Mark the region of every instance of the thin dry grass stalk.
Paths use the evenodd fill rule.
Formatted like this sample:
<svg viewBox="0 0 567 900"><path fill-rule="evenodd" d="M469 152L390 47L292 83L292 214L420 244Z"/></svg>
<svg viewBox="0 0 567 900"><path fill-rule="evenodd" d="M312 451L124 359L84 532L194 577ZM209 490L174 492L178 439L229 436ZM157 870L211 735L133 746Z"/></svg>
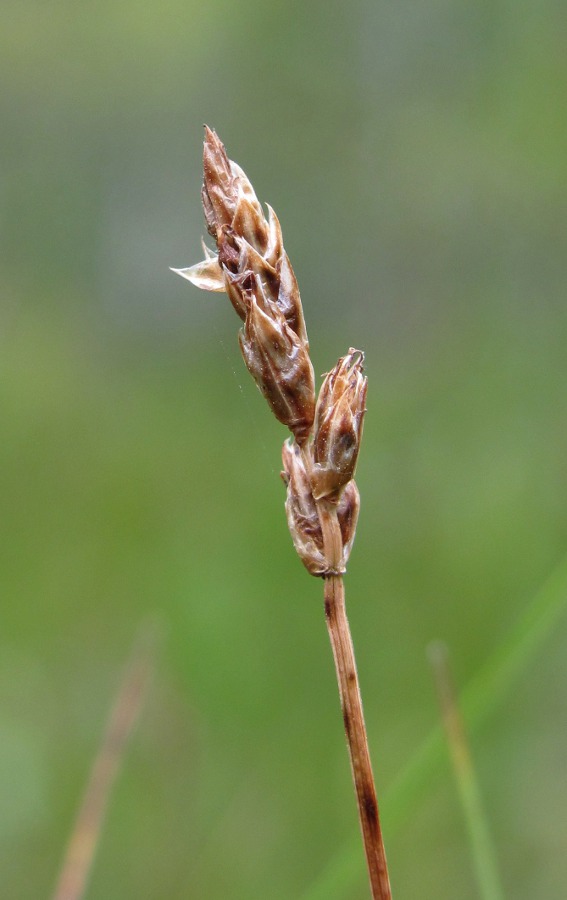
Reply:
<svg viewBox="0 0 567 900"><path fill-rule="evenodd" d="M154 668L156 635L154 627L143 626L135 642L108 719L103 737L94 761L75 823L67 845L63 862L52 900L81 900L86 890L112 789L123 759L127 744L140 714Z"/></svg>
<svg viewBox="0 0 567 900"><path fill-rule="evenodd" d="M228 156L215 132L206 127L204 147L204 177L202 200L208 232L216 243L216 254L205 248L205 260L189 268L174 270L201 289L226 293L243 324L239 337L241 351L246 365L279 421L288 427L294 437L283 444L283 479L287 489L286 506L287 521L296 550L310 574L324 578L326 619L334 657L370 881L374 900L389 900L391 894L350 629L345 610L343 577L355 534L360 498L353 478L361 440L367 388L362 352L351 348L326 376L316 399L314 377L298 285L284 247L278 218L269 206L267 218L246 175Z"/></svg>

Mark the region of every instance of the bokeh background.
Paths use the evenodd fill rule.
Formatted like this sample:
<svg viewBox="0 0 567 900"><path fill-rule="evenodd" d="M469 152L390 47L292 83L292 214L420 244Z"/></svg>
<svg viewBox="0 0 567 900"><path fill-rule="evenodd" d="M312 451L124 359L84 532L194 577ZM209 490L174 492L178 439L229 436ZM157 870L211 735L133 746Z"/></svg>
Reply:
<svg viewBox="0 0 567 900"><path fill-rule="evenodd" d="M153 687L115 789L87 897L98 900L298 898L358 832L319 583L303 572L285 528L279 454L285 431L270 415L245 370L236 344L237 319L223 296L202 294L168 270L200 259L202 123L213 125L280 219L302 292L316 372L324 373L349 346L365 348L370 386L367 421L357 477L364 504L346 586L379 791L388 789L440 717L425 648L434 637L448 641L457 683L462 686L496 650L567 549L566 238L567 165L565 15L558 0L385 0L259 2L4 0L0 33L2 91L0 377L1 400L0 865L3 898L48 898L125 659L141 620L157 616L164 635ZM567 880L566 677L564 621L471 743L507 895L514 898L564 898ZM421 803L387 843L396 899L478 897L456 791L448 764ZM360 876L335 896L363 900L368 889L360 850Z"/></svg>

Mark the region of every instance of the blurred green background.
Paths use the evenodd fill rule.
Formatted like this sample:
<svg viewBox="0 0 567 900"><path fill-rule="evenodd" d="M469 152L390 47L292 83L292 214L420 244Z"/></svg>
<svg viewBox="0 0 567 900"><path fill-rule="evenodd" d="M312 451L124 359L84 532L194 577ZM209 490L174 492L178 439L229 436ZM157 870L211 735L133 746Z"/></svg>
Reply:
<svg viewBox="0 0 567 900"><path fill-rule="evenodd" d="M116 786L87 896L88 900L297 899L358 832L319 583L302 569L287 534L279 469L284 430L270 415L244 368L236 343L237 319L225 298L198 292L167 269L200 260L202 122L210 123L277 213L301 288L316 372L323 373L351 346L365 348L370 388L365 434L357 478L364 504L347 580L347 595L379 792L387 790L440 717L424 648L433 637L448 641L459 686L495 651L567 548L567 309L565 304L567 167L565 15L558 0L238 2L4 0L0 41L2 91L0 375L1 405L0 893L7 898L43 898L52 890L81 793L135 632L146 615L158 616L166 634L151 693ZM564 620L471 744L508 898L564 898L567 880L566 627ZM391 840L383 822L396 899L473 900L478 894L449 763ZM368 897L361 849L360 876L336 897Z"/></svg>

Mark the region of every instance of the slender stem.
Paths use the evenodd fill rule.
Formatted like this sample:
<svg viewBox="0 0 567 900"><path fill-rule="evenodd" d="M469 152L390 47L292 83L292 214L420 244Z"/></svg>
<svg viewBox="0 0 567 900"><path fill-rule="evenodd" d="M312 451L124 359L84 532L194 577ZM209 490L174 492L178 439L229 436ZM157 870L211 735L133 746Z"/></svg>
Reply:
<svg viewBox="0 0 567 900"><path fill-rule="evenodd" d="M325 579L325 615L335 663L345 730L350 758L373 900L392 900L385 851L381 831L374 779L370 759L354 652L346 611L343 579L341 575L327 575ZM332 567L339 567L342 542L335 506L321 500L318 505L327 559Z"/></svg>

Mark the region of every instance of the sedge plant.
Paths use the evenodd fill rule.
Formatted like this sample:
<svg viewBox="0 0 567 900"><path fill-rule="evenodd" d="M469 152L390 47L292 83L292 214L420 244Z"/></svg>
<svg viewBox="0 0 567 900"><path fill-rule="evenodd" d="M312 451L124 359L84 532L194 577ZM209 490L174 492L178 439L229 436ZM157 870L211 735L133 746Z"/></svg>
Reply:
<svg viewBox="0 0 567 900"><path fill-rule="evenodd" d="M343 577L355 535L360 501L354 475L361 440L368 380L363 374L363 352L351 348L325 377L317 396L298 284L283 244L279 219L268 205L266 216L244 171L228 157L217 133L206 127L204 146L204 179L201 197L207 229L216 246L216 253L205 247L205 259L193 267L173 270L203 290L226 293L243 324L239 334L240 349L248 369L277 419L288 428L292 436L284 443L282 476L287 492L285 507L289 529L297 552L309 573L323 580L326 621L332 648L373 900L389 900L391 893L352 640L346 612Z"/></svg>

